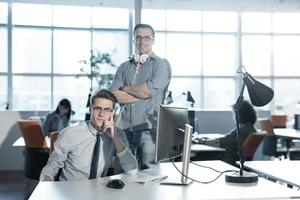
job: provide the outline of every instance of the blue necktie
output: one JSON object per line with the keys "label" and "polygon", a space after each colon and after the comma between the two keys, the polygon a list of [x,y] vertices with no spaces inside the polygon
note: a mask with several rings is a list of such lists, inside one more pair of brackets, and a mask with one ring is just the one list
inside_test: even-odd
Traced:
{"label": "blue necktie", "polygon": [[96,138],[96,142],[94,147],[92,161],[90,170],[90,174],[89,179],[95,179],[97,177],[98,165],[99,159],[100,145],[101,137],[100,133],[97,133]]}

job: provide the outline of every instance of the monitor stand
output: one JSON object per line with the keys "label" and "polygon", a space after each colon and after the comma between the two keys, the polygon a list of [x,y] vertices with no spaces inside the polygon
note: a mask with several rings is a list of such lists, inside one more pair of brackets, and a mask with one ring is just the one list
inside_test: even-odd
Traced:
{"label": "monitor stand", "polygon": [[165,180],[160,183],[160,184],[171,185],[188,185],[193,182],[185,176],[188,176],[188,173],[189,167],[190,157],[192,138],[193,128],[191,125],[187,124],[185,124],[184,138],[184,142],[182,160],[182,168],[181,173],[182,173],[180,181],[179,179],[170,179],[169,177]]}

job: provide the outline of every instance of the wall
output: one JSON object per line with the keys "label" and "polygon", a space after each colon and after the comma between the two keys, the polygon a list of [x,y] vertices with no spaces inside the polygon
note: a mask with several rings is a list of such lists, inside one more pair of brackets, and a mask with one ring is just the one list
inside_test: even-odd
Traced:
{"label": "wall", "polygon": [[27,119],[32,116],[46,116],[47,111],[38,112],[28,111],[0,111],[0,123],[1,121],[0,128],[0,170],[19,170],[23,168],[23,164],[24,160],[22,153],[24,147],[16,147],[11,145],[21,136],[21,133],[19,127],[16,123],[18,119]]}
{"label": "wall", "polygon": [[[221,133],[223,134],[228,132],[235,127],[235,123],[233,118],[233,114],[231,110],[195,110],[195,121],[194,130],[198,132],[199,133]],[[261,118],[270,117],[272,113],[268,110],[257,110],[257,116]],[[258,124],[256,127],[259,128]]]}

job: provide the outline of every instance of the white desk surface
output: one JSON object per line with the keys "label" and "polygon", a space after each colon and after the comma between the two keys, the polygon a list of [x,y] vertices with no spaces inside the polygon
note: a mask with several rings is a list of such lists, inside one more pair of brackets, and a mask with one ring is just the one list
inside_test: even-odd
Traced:
{"label": "white desk surface", "polygon": [[[12,145],[13,146],[19,146],[24,147],[25,146],[25,142],[23,137],[21,137],[17,139]],[[45,137],[45,139],[47,143],[48,147],[50,147],[50,138],[49,137]]]}
{"label": "white desk surface", "polygon": [[191,147],[191,152],[208,152],[206,151],[213,152],[224,152],[225,150],[224,148],[207,145],[201,144],[192,144]]}
{"label": "white desk surface", "polygon": [[[109,178],[124,178],[124,175],[119,175],[92,180],[61,182],[40,182],[34,191],[29,200],[54,200],[95,200],[99,199],[116,200],[146,200],[169,199],[183,200],[188,199],[262,199],[270,199],[274,198],[281,199],[287,199],[296,197],[300,197],[300,192],[261,178],[259,180],[256,184],[231,184],[225,182],[224,173],[218,180],[210,184],[201,184],[194,182],[186,186],[181,186],[161,185],[157,182],[153,182],[145,184],[135,183],[127,183],[123,189],[112,189],[105,186]],[[192,164],[190,164],[190,171],[189,175],[197,180],[206,181],[210,180],[216,177],[219,174],[207,168],[202,168]],[[150,168],[148,171],[154,172],[172,177],[175,176],[179,178],[180,174],[176,170],[171,163],[164,163]],[[209,166],[219,170],[237,169],[221,161],[199,161],[198,164]]]}
{"label": "white desk surface", "polygon": [[274,128],[274,133],[276,136],[288,138],[293,139],[300,139],[300,130],[295,129],[291,128]]}
{"label": "white desk surface", "polygon": [[300,188],[300,175],[299,171],[300,167],[300,160],[288,160],[284,161],[251,161],[245,162],[244,166],[253,170],[261,174],[277,180],[280,181],[285,182],[289,184],[297,187]]}

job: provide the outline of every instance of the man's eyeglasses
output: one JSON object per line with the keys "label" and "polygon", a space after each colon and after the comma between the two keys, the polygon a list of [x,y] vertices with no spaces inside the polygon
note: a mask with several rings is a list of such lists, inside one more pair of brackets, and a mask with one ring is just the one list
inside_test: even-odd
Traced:
{"label": "man's eyeglasses", "polygon": [[112,112],[113,110],[113,109],[108,107],[104,108],[103,108],[99,106],[96,106],[92,107],[92,108],[94,112],[99,114],[100,112],[104,114],[108,114]]}
{"label": "man's eyeglasses", "polygon": [[152,36],[144,36],[136,35],[134,38],[135,41],[138,42],[142,41],[142,40],[146,42],[148,42],[154,39]]}

